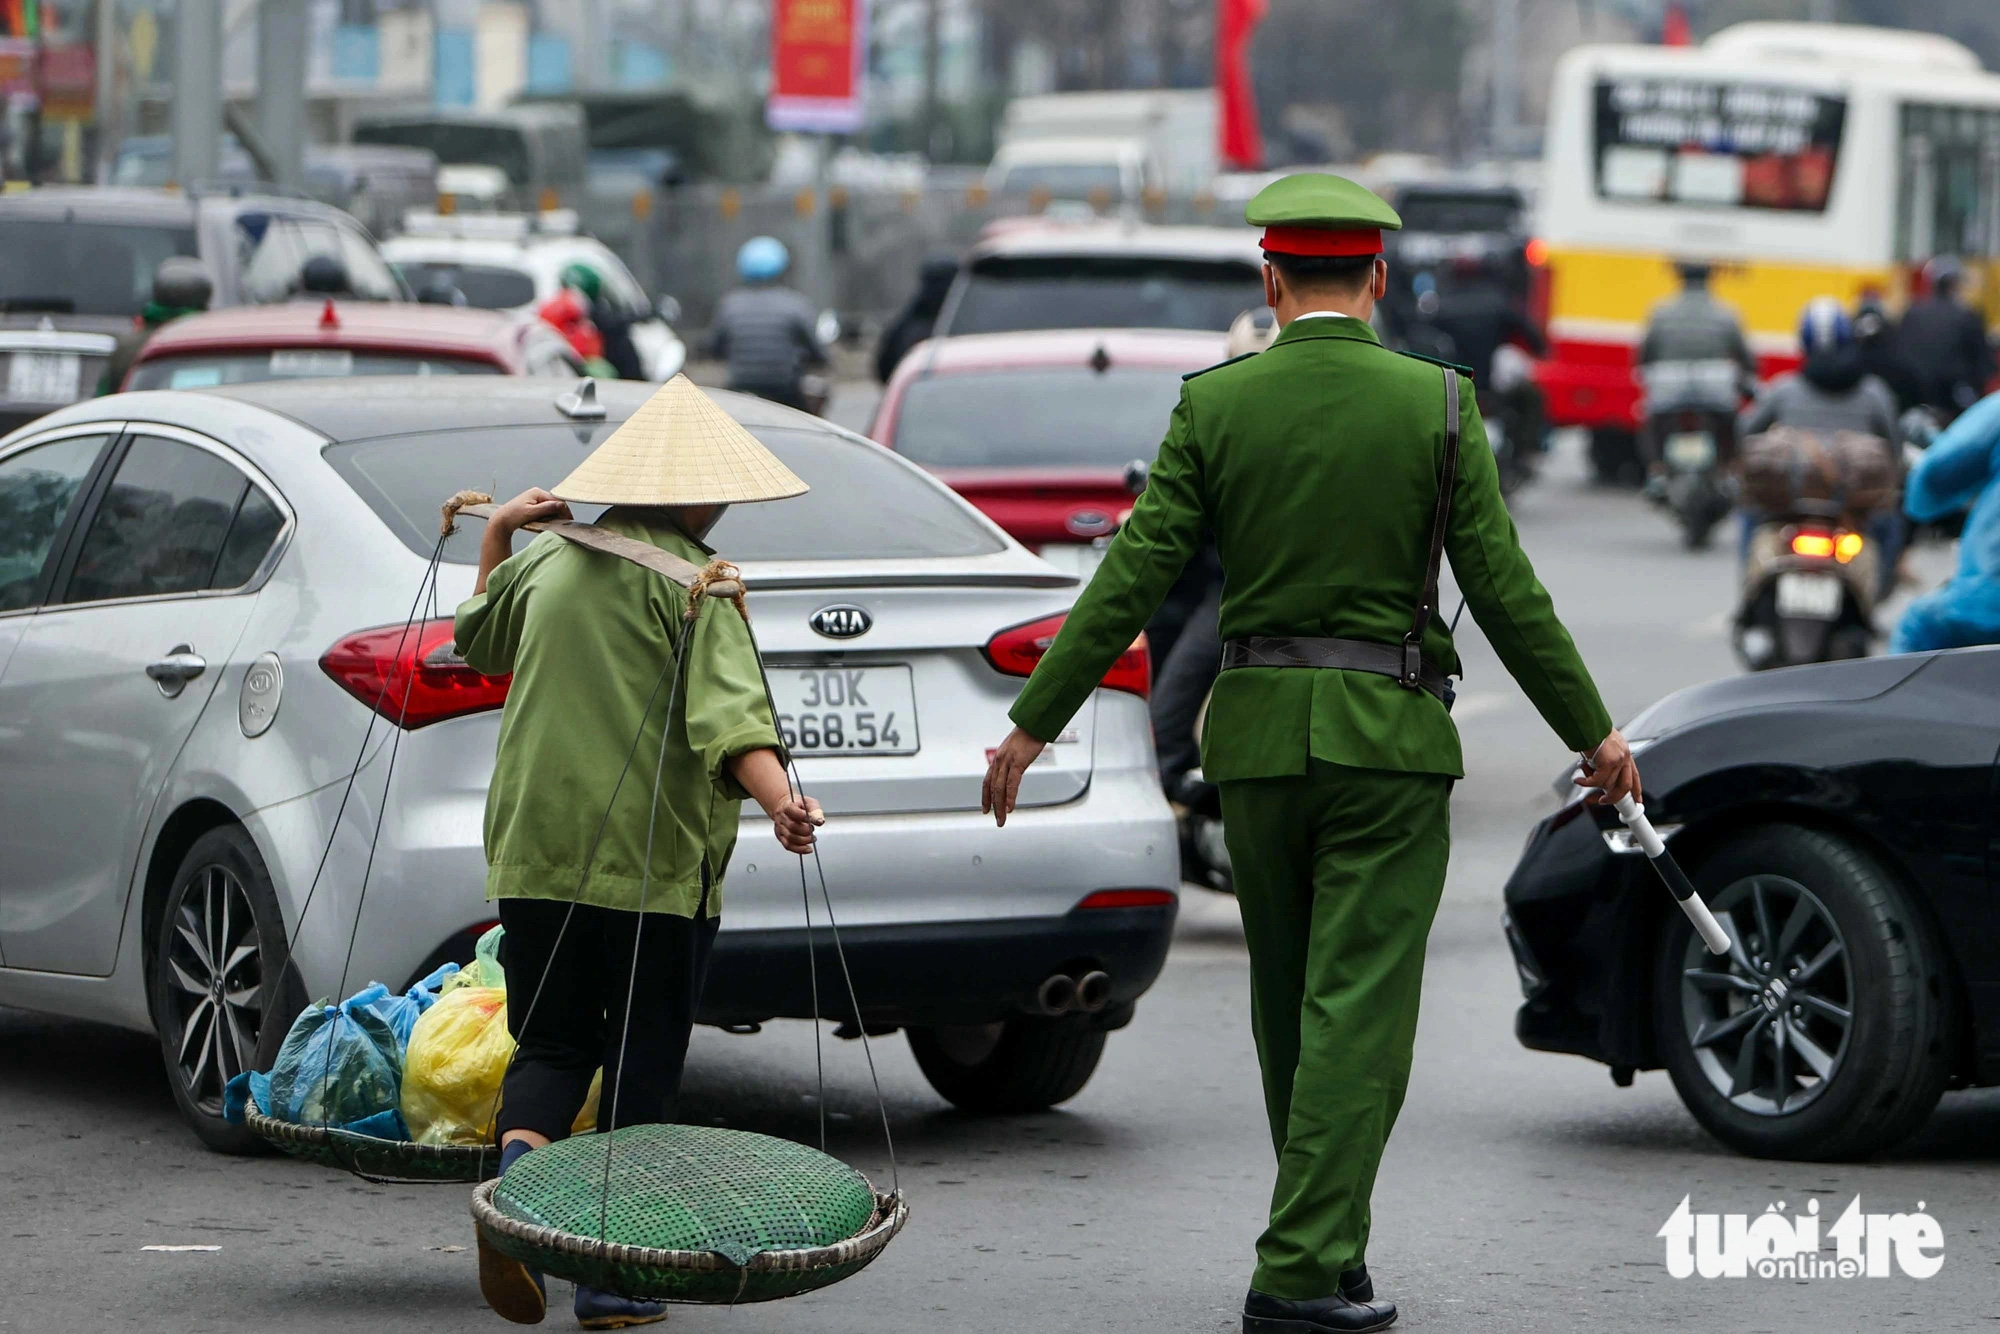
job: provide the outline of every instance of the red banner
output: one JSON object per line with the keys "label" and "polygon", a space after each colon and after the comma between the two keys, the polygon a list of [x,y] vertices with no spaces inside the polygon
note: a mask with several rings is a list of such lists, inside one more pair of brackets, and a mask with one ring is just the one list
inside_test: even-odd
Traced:
{"label": "red banner", "polygon": [[1254,88],[1249,67],[1249,47],[1256,28],[1268,11],[1268,0],[1218,0],[1215,80],[1219,105],[1220,157],[1226,166],[1251,169],[1262,166],[1263,152]]}
{"label": "red banner", "polygon": [[772,82],[766,117],[773,129],[841,134],[859,131],[864,122],[868,0],[772,0]]}

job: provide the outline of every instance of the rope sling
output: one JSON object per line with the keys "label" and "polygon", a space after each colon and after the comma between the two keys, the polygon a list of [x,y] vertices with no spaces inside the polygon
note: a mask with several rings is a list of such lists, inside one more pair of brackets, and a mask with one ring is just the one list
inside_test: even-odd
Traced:
{"label": "rope sling", "polygon": [[[834,951],[865,1053],[891,1171],[891,1190],[877,1193],[861,1173],[826,1156],[825,1072],[813,906],[804,853],[799,858],[812,1002],[820,1150],[749,1132],[680,1125],[617,1126],[615,1097],[600,1135],[575,1136],[527,1153],[498,1181],[498,1150],[493,1144],[444,1146],[371,1137],[329,1124],[301,1125],[272,1118],[252,1102],[245,1114],[250,1129],[286,1152],[386,1184],[480,1182],[472,1201],[473,1219],[490,1245],[542,1272],[624,1296],[680,1302],[729,1304],[778,1299],[829,1285],[864,1268],[904,1226],[907,1214],[887,1109],[816,843],[811,854]],[[640,900],[618,1057],[622,1069],[650,886],[651,856],[676,700],[704,601],[715,599],[733,604],[747,630],[772,718],[778,713],[745,604],[746,588],[736,567],[718,560],[701,569],[659,548],[594,526],[565,520],[524,525],[651,569],[688,590],[679,638],[653,687],[558,932],[519,1027],[526,1034],[663,685],[668,709],[653,781]],[[467,490],[445,502],[436,546],[398,643],[398,658],[427,595],[435,615],[438,567],[459,515],[489,520],[495,509],[489,496]],[[367,750],[390,680],[387,674],[278,974],[291,957]],[[339,986],[344,995],[382,821],[378,813]],[[781,750],[789,792],[802,802],[804,786],[789,752]],[[386,809],[401,728],[391,746],[381,799]]]}

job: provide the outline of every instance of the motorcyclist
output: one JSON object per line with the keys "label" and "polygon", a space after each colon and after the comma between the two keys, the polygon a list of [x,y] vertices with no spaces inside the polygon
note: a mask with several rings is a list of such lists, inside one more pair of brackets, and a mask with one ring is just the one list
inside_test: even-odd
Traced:
{"label": "motorcyclist", "polygon": [[1958,570],[1946,585],[1912,602],[1891,638],[1891,653],[1914,652],[2000,642],[2000,484],[2000,395],[1991,395],[1967,410],[1926,449],[1908,477],[1904,509],[1918,523],[1938,522],[1969,507],[1971,511],[1961,538]]}
{"label": "motorcyclist", "polygon": [[[1893,392],[1883,380],[1867,372],[1853,322],[1837,299],[1822,296],[1809,303],[1800,320],[1799,339],[1804,360],[1800,370],[1777,377],[1738,417],[1738,435],[1744,439],[1781,426],[1828,435],[1845,431],[1876,437],[1891,449],[1899,436],[1897,403]],[[1869,517],[1869,535],[1876,545],[1882,584],[1878,594],[1892,587],[1903,538],[1901,520],[1892,508]],[[1742,554],[1746,559],[1756,527],[1770,518],[1745,506],[1740,512]]]}
{"label": "motorcyclist", "polygon": [[877,379],[886,384],[903,357],[919,343],[929,338],[960,267],[955,255],[932,255],[925,259],[920,270],[917,290],[893,322],[885,329],[877,346],[875,369]]}
{"label": "motorcyclist", "polygon": [[1859,298],[1853,318],[1856,344],[1860,351],[1864,370],[1884,382],[1895,395],[1900,413],[1921,404],[1922,389],[1917,372],[1907,353],[1899,324],[1889,312],[1880,289],[1867,288]]}
{"label": "motorcyclist", "polygon": [[153,332],[176,318],[208,310],[214,289],[207,268],[199,259],[177,255],[162,261],[155,272],[151,299],[145,304],[132,329],[120,335],[98,383],[96,394],[100,396],[117,392]]}
{"label": "motorcyclist", "polygon": [[709,355],[728,364],[727,388],[750,393],[803,410],[809,407],[803,383],[807,369],[827,365],[829,353],[816,334],[817,315],[806,296],[780,283],[791,265],[788,249],[775,238],[760,235],[739,248],[737,266],[742,285],[725,295],[717,310],[709,344]]}
{"label": "motorcyclist", "polygon": [[1982,316],[1959,301],[1964,279],[1963,266],[1954,258],[1941,255],[1924,268],[1930,291],[1910,306],[1903,319],[1900,332],[1904,348],[1919,377],[1921,402],[1949,420],[1979,400],[1995,371],[1994,357]]}
{"label": "motorcyclist", "polygon": [[639,380],[646,378],[643,366],[630,332],[635,319],[630,312],[619,310],[605,299],[603,279],[593,267],[581,261],[572,261],[562,269],[560,279],[563,286],[576,292],[587,305],[587,316],[601,337],[601,354],[621,379]]}
{"label": "motorcyclist", "polygon": [[1644,413],[1649,426],[1641,432],[1641,445],[1649,470],[1649,489],[1659,491],[1666,483],[1661,440],[1651,424],[1660,414],[1680,410],[1735,414],[1741,403],[1741,386],[1755,381],[1757,367],[1736,312],[1715,298],[1710,289],[1714,266],[1697,260],[1677,263],[1682,292],[1652,309],[1637,355],[1640,378],[1645,387]]}

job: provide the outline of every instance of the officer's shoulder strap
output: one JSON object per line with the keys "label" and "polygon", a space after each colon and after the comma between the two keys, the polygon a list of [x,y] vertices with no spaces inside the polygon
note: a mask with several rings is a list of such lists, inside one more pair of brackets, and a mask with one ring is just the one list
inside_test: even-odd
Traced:
{"label": "officer's shoulder strap", "polygon": [[1214,371],[1257,355],[1257,351],[1251,351],[1201,369],[1186,373],[1181,377],[1184,382],[1190,381]]}
{"label": "officer's shoulder strap", "polygon": [[1389,349],[1398,355],[1443,368],[1456,371],[1469,381],[1473,378],[1473,370],[1468,366],[1402,349]]}

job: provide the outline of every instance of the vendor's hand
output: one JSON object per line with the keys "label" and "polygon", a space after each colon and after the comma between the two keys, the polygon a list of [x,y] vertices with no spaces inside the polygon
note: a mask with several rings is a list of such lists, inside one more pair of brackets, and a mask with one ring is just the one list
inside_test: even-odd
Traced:
{"label": "vendor's hand", "polygon": [[510,534],[530,523],[572,518],[567,504],[542,488],[530,488],[498,508],[489,521],[489,527]]}
{"label": "vendor's hand", "polygon": [[776,837],[787,852],[799,855],[809,854],[814,850],[816,829],[824,824],[825,818],[819,803],[813,798],[792,796],[780,803],[771,813]]}
{"label": "vendor's hand", "polygon": [[1587,759],[1573,781],[1580,787],[1594,789],[1585,796],[1591,804],[1614,804],[1629,794],[1636,800],[1642,798],[1639,772],[1630,747],[1620,732],[1614,729]]}
{"label": "vendor's hand", "polygon": [[982,789],[982,813],[994,814],[998,827],[1003,827],[1015,807],[1021,780],[1026,770],[1041,754],[1047,744],[1016,727],[993,754]]}

